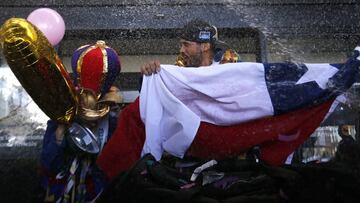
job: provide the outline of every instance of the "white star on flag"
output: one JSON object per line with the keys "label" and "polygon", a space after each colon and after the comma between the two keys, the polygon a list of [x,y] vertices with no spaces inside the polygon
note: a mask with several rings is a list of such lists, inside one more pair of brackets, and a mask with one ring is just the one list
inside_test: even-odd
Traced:
{"label": "white star on flag", "polygon": [[325,89],[328,79],[334,75],[338,70],[338,69],[328,64],[305,64],[308,69],[306,73],[297,81],[296,85],[297,85],[308,82],[314,81],[318,84],[320,88]]}

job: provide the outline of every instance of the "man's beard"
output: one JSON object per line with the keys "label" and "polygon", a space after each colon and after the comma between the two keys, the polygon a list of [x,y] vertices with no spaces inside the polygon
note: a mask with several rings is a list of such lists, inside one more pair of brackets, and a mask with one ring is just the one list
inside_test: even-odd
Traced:
{"label": "man's beard", "polygon": [[190,56],[186,56],[185,61],[186,59],[186,67],[197,67],[201,66],[201,62],[202,54],[201,52],[196,55]]}

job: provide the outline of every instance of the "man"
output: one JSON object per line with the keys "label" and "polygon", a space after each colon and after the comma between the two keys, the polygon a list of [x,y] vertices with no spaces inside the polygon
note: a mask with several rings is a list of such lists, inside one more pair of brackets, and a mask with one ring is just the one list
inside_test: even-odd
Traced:
{"label": "man", "polygon": [[[218,40],[217,28],[204,21],[200,20],[193,20],[185,25],[181,32],[179,44],[180,44],[179,50],[180,54],[177,60],[177,65],[181,66],[190,67],[211,66],[209,65],[215,64],[233,62],[239,62],[239,57],[237,53],[230,49],[225,43]],[[145,75],[150,75],[156,73],[160,71],[160,60],[155,60],[149,62],[140,67],[140,72]]]}

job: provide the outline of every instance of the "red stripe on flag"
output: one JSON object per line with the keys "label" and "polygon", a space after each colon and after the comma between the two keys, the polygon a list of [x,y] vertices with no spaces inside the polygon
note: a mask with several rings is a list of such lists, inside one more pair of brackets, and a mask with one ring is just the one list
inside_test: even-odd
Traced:
{"label": "red stripe on flag", "polygon": [[98,165],[106,174],[110,178],[115,177],[119,173],[129,169],[140,157],[143,146],[145,139],[145,128],[143,123],[140,117],[139,104],[139,97],[135,101],[122,110],[118,120],[117,127],[112,135],[110,139],[99,156],[97,160]]}
{"label": "red stripe on flag", "polygon": [[[193,156],[204,158],[219,159],[223,159],[229,157],[233,157],[243,153],[253,146],[259,145],[261,152],[261,159],[266,162],[273,165],[278,165],[284,163],[288,155],[300,146],[316,129],[320,124],[324,118],[332,104],[333,99],[318,106],[299,110],[277,116],[269,117],[231,126],[222,127],[207,123],[202,122],[195,138],[187,153]],[[284,139],[287,135],[290,139]]]}
{"label": "red stripe on flag", "polygon": [[[231,126],[218,126],[208,123],[202,122],[194,140],[186,154],[201,158],[212,159],[222,159],[239,155],[245,152],[251,147],[255,145],[259,145],[261,150],[261,159],[270,164],[277,165],[282,164],[290,153],[294,151],[301,143],[303,143],[320,124],[328,111],[333,101],[332,100],[315,107],[300,110],[277,116],[260,119],[249,122]],[[102,170],[106,173],[109,178],[112,178],[121,172],[129,169],[140,157],[145,138],[145,129],[140,117],[139,106],[139,98],[129,105],[122,111],[118,121],[118,126],[108,143],[98,158],[97,163]]]}

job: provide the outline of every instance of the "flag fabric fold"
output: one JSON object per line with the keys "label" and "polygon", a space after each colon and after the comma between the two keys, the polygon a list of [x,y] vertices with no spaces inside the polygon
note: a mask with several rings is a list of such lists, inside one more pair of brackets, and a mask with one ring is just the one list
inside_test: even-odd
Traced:
{"label": "flag fabric fold", "polygon": [[163,65],[160,72],[144,79],[140,97],[133,103],[127,106],[121,113],[118,126],[111,139],[96,162],[110,178],[120,172],[129,169],[142,154],[150,153],[160,160],[163,150],[181,158],[186,154],[201,158],[210,158],[221,159],[238,155],[253,146],[259,145],[261,149],[261,158],[268,163],[277,165],[283,163],[288,155],[292,152],[318,127],[328,111],[335,97],[351,86],[355,80],[360,64],[355,58],[351,58],[345,65],[323,64],[305,64],[301,65],[285,64],[236,63],[200,68],[181,68],[169,65]]}

